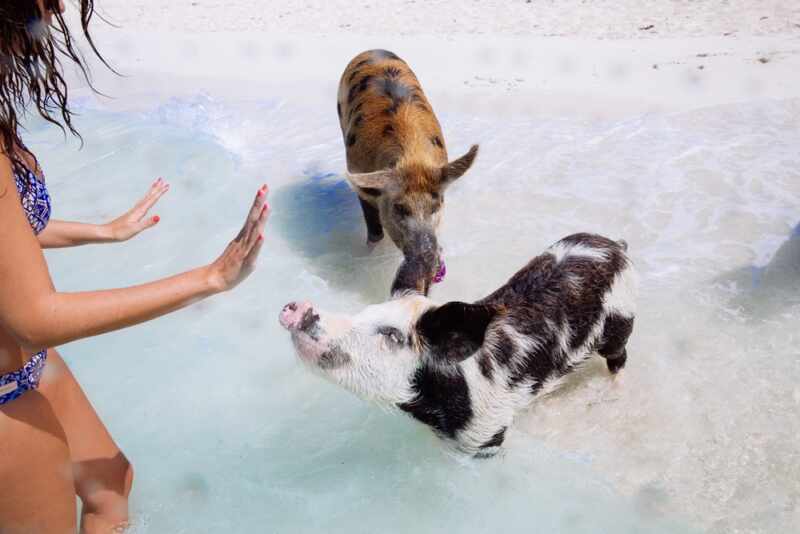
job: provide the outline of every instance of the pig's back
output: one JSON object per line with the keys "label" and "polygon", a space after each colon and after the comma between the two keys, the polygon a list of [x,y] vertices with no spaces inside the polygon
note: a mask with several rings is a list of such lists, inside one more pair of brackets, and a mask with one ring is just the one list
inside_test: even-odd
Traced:
{"label": "pig's back", "polygon": [[347,65],[339,85],[337,108],[347,155],[348,171],[353,172],[372,172],[393,166],[400,158],[413,154],[440,165],[447,164],[447,153],[440,125],[415,75],[407,63],[393,53],[385,50],[369,50],[358,55]]}
{"label": "pig's back", "polygon": [[506,314],[538,322],[549,320],[553,323],[567,322],[578,341],[586,337],[580,333],[597,321],[604,312],[604,304],[631,266],[623,244],[599,235],[582,233],[571,235],[557,242],[511,277],[507,283],[482,301],[504,308]]}

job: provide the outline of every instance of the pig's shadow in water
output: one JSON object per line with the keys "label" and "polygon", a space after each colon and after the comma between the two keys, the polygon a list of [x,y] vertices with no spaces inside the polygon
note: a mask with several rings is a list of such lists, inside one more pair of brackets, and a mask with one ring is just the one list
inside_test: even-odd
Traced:
{"label": "pig's shadow in water", "polygon": [[747,319],[752,320],[769,318],[791,306],[800,304],[800,223],[798,223],[788,238],[775,253],[767,265],[761,266],[750,265],[729,272],[715,279],[715,283],[724,287],[732,286],[737,290],[735,294],[728,302],[731,307],[741,310]]}
{"label": "pig's shadow in water", "polygon": [[395,272],[401,261],[400,254],[387,238],[371,252],[367,249],[365,223],[357,197],[342,176],[331,172],[308,171],[294,182],[271,193],[271,203],[276,207],[270,226],[281,235],[293,250],[308,261],[307,269],[332,287],[361,295],[367,301],[374,302],[387,300]]}

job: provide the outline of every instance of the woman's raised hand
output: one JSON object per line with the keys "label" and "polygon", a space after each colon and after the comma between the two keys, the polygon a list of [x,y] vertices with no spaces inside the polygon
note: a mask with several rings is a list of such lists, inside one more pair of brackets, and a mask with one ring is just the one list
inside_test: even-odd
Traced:
{"label": "woman's raised hand", "polygon": [[126,241],[137,235],[146,229],[150,228],[158,223],[160,219],[158,216],[148,216],[149,211],[170,188],[169,184],[159,177],[151,186],[145,196],[136,203],[134,207],[124,214],[111,222],[104,225],[111,240],[117,242]]}
{"label": "woman's raised hand", "polygon": [[253,271],[264,240],[263,232],[270,210],[267,200],[268,192],[268,185],[263,185],[258,191],[251,207],[244,225],[238,235],[226,248],[222,255],[209,266],[210,281],[214,289],[220,291],[230,290],[243,281]]}

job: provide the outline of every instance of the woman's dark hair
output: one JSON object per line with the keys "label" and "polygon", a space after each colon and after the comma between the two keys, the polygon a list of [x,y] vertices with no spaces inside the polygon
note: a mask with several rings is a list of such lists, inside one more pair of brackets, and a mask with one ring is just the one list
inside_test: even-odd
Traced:
{"label": "woman's dark hair", "polygon": [[[16,170],[24,169],[25,165],[18,156],[14,146],[19,147],[28,152],[18,135],[18,114],[23,114],[34,106],[43,119],[79,137],[72,123],[72,113],[68,105],[68,88],[62,73],[61,54],[77,64],[91,86],[85,61],[82,55],[75,47],[74,40],[59,9],[59,0],[43,0],[44,8],[52,13],[52,24],[46,24],[42,13],[36,0],[0,0],[0,151],[10,158]],[[80,17],[83,33],[93,51],[103,63],[107,64],[98,51],[89,33],[88,27],[94,13],[94,0],[74,0],[80,7]]]}

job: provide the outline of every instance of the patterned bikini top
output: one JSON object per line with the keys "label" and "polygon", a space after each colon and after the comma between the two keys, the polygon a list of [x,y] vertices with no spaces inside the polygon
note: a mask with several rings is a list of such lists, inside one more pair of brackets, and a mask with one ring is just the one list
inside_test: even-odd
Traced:
{"label": "patterned bikini top", "polygon": [[51,212],[51,200],[43,178],[39,179],[31,170],[25,169],[25,175],[18,171],[13,172],[17,189],[20,196],[23,208],[30,224],[35,234],[39,234],[47,225],[49,221]]}

